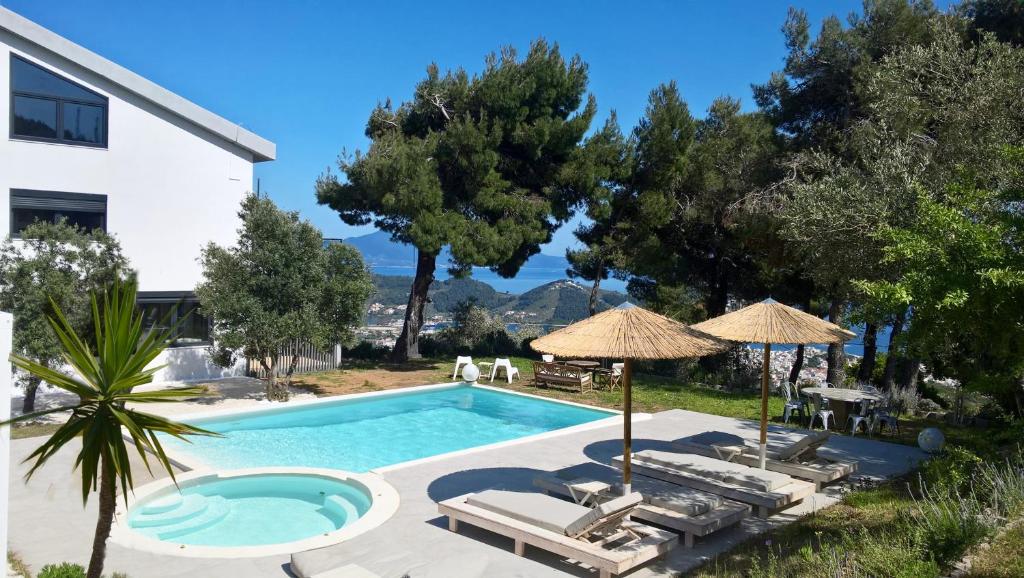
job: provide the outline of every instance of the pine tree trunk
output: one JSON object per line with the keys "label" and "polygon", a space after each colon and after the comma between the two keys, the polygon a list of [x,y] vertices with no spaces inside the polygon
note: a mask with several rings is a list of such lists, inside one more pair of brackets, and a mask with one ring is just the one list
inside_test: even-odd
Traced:
{"label": "pine tree trunk", "polygon": [[35,402],[37,391],[42,379],[34,375],[29,375],[26,380],[25,385],[25,394],[22,407],[22,413],[25,414],[35,411]]}
{"label": "pine tree trunk", "polygon": [[[845,377],[845,355],[842,343],[833,343],[828,345],[827,356],[827,366],[826,381],[833,386],[841,386]],[[829,308],[829,318],[832,323],[840,326],[842,319],[842,315],[843,303],[837,299],[833,299]]]}
{"label": "pine tree trunk", "polygon": [[906,388],[916,391],[918,378],[920,367],[920,359],[912,357],[912,358],[901,357],[898,363],[897,369],[896,382],[899,387]]}
{"label": "pine tree trunk", "polygon": [[885,390],[889,390],[894,386],[897,363],[900,356],[897,347],[898,338],[903,333],[906,315],[906,308],[896,314],[890,336],[886,361],[883,374],[882,385]]}
{"label": "pine tree trunk", "polygon": [[796,384],[804,362],[805,352],[805,344],[798,344],[796,351],[796,355],[789,376],[789,382],[792,384]]}
{"label": "pine tree trunk", "polygon": [[590,294],[588,303],[590,316],[594,316],[597,312],[598,299],[600,291],[600,285],[604,272],[603,262],[599,262],[597,268],[595,277]]}
{"label": "pine tree trunk", "polygon": [[436,267],[436,256],[417,249],[417,264],[415,276],[410,293],[403,329],[395,344],[392,354],[393,361],[402,362],[412,359],[417,359],[421,357],[418,347],[419,334],[423,324],[423,312],[428,299],[429,289],[434,279],[434,274]]}
{"label": "pine tree trunk", "polygon": [[877,344],[877,339],[878,325],[873,323],[868,323],[865,327],[863,342],[864,353],[861,362],[856,378],[860,382],[865,383],[869,383],[876,367]]}
{"label": "pine tree trunk", "polygon": [[116,506],[116,475],[112,464],[107,457],[101,457],[101,473],[99,493],[99,510],[91,556],[88,569],[87,578],[100,578],[103,572],[106,550],[106,543],[110,533]]}

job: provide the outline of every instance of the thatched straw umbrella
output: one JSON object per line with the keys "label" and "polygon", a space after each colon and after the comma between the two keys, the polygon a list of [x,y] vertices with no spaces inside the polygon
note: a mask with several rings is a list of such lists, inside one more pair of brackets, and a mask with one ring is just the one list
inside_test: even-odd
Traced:
{"label": "thatched straw umbrella", "polygon": [[841,343],[856,336],[839,326],[770,299],[691,326],[696,329],[727,340],[748,343],[760,343],[764,346],[761,392],[760,453],[759,466],[764,470],[766,456],[769,370],[772,344]]}
{"label": "thatched straw umbrella", "polygon": [[623,491],[628,494],[631,488],[631,388],[632,360],[637,359],[669,359],[701,356],[719,352],[729,348],[730,344],[695,330],[683,324],[626,302],[618,307],[601,313],[532,341],[531,345],[534,350],[563,357],[602,358],[622,359],[624,364],[622,375],[624,424]]}

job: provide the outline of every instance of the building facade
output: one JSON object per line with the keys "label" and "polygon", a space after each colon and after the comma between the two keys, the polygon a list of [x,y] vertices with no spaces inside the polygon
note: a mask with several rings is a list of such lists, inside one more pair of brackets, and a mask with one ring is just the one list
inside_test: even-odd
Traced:
{"label": "building facade", "polygon": [[[201,278],[200,249],[209,242],[233,245],[237,236],[239,202],[253,187],[253,164],[275,159],[276,145],[0,6],[0,105],[6,113],[0,116],[0,204],[0,234],[17,238],[23,228],[35,220],[64,220],[88,229],[99,227],[116,236],[138,277],[141,305],[149,319],[160,319],[169,311],[175,319],[197,306],[192,291]],[[161,361],[169,365],[158,378],[169,381],[206,379],[237,374],[239,368],[221,368],[210,362],[208,322],[194,314],[179,332],[178,338]]]}

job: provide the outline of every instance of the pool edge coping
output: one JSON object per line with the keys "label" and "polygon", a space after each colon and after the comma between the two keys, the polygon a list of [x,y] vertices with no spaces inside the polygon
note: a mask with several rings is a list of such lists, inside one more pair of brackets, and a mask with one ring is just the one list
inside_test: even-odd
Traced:
{"label": "pool edge coping", "polygon": [[[126,502],[121,500],[117,506],[109,539],[111,543],[135,550],[164,555],[193,558],[235,559],[290,555],[294,553],[336,545],[379,527],[388,521],[398,511],[401,501],[400,492],[380,475],[372,472],[355,473],[337,469],[302,467],[261,467],[224,470],[197,469],[176,476],[176,480],[165,478],[147,484],[133,491]],[[371,505],[367,512],[352,524],[329,533],[287,542],[253,546],[214,546],[188,545],[151,538],[133,530],[128,523],[128,513],[138,502],[169,487],[177,486],[184,482],[210,477],[220,479],[237,477],[275,474],[280,475],[298,475],[326,477],[336,481],[360,483],[371,495]]]}

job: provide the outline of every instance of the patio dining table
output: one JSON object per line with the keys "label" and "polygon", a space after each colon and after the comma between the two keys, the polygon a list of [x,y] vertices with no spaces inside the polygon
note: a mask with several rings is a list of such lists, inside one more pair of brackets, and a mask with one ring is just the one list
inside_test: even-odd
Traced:
{"label": "patio dining table", "polygon": [[842,402],[840,403],[830,403],[829,407],[832,411],[835,419],[836,429],[842,430],[846,427],[848,416],[858,410],[854,403],[866,399],[878,402],[883,399],[883,395],[857,389],[843,388],[809,387],[800,389],[801,394],[810,397],[817,393],[831,402]]}

